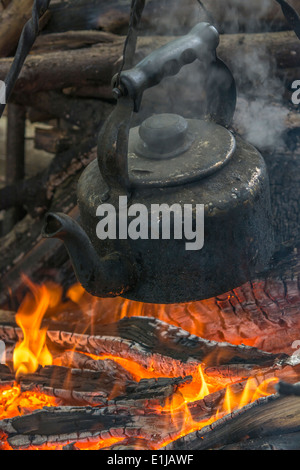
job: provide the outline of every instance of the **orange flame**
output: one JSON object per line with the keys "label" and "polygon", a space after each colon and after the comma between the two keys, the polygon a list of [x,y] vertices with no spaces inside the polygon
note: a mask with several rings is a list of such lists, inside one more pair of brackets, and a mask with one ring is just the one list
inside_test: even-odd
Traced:
{"label": "orange flame", "polygon": [[46,339],[47,329],[41,327],[42,321],[49,307],[53,307],[59,301],[59,297],[54,289],[48,288],[46,285],[40,286],[35,285],[26,279],[27,286],[28,284],[32,292],[27,294],[16,315],[16,322],[23,332],[23,340],[17,344],[14,350],[13,359],[15,373],[17,378],[22,374],[28,374],[33,373],[37,370],[39,365],[44,366],[52,364],[52,357],[46,345]]}
{"label": "orange flame", "polygon": [[[222,406],[217,409],[216,413],[209,418],[198,421],[195,421],[192,416],[191,411],[188,405],[194,401],[203,399],[209,394],[217,391],[219,389],[212,388],[206,380],[200,366],[198,374],[201,376],[202,383],[198,394],[188,398],[188,395],[185,395],[185,389],[182,390],[182,397],[180,401],[177,393],[174,394],[167,406],[163,408],[163,411],[168,411],[171,415],[173,423],[177,424],[177,429],[178,435],[173,439],[164,441],[162,445],[164,446],[177,439],[195,431],[199,431],[205,427],[215,422],[220,418],[246,406],[262,397],[271,395],[275,391],[272,386],[279,381],[275,377],[264,380],[258,387],[255,378],[249,378],[243,390],[238,393],[234,393],[228,385],[223,400]],[[195,386],[194,379],[190,386]],[[187,390],[190,388],[187,384]]]}

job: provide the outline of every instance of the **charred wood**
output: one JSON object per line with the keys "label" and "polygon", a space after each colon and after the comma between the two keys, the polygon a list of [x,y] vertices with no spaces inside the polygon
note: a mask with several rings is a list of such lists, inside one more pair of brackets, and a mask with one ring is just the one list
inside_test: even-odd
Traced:
{"label": "charred wood", "polygon": [[273,437],[282,434],[299,433],[300,427],[299,423],[300,413],[300,401],[299,397],[279,397],[275,395],[267,398],[263,398],[219,420],[215,423],[180,439],[165,447],[164,450],[205,450],[216,449],[250,439],[259,439]]}
{"label": "charred wood", "polygon": [[220,450],[244,450],[242,451],[255,450],[269,451],[278,450],[282,451],[293,450],[300,450],[300,432],[293,432],[291,433],[281,434],[277,436],[270,436],[262,438],[254,439],[248,439],[244,442],[240,442],[235,444],[231,444],[221,447]]}
{"label": "charred wood", "polygon": [[81,30],[77,31],[72,30],[64,32],[54,32],[50,34],[44,34],[39,36],[32,48],[32,54],[44,54],[49,52],[60,51],[79,50],[77,49],[87,48],[99,44],[114,44],[118,36],[114,34],[101,31]]}
{"label": "charred wood", "polygon": [[0,196],[1,200],[0,205],[1,210],[22,204],[29,213],[36,217],[44,213],[49,207],[51,203],[55,189],[61,184],[70,176],[76,174],[95,156],[94,151],[95,141],[95,137],[85,141],[76,147],[74,145],[71,149],[58,153],[53,160],[48,168],[44,172],[16,184],[8,186],[0,190]]}
{"label": "charred wood", "polygon": [[213,414],[221,404],[224,390],[193,404],[191,412],[194,420],[198,421],[200,430],[176,440],[176,437],[184,419],[184,413],[176,411],[171,419],[170,413],[164,413],[158,409],[142,406],[140,401],[131,400],[129,395],[122,401],[117,400],[105,407],[74,407],[67,406],[52,408],[45,408],[27,415],[0,421],[0,430],[7,434],[9,444],[14,448],[25,448],[47,444],[74,445],[82,441],[106,439],[116,437],[126,439],[121,444],[126,445],[128,440],[139,439],[141,444],[145,449],[153,446],[157,448],[163,445],[165,441],[174,440],[164,450],[191,450],[220,448],[244,440],[248,435],[252,439],[268,439],[280,434],[284,435],[299,432],[299,398],[279,398],[274,395],[266,399],[261,399],[256,402],[220,419],[214,423],[201,429],[201,424]]}
{"label": "charred wood", "polygon": [[[287,355],[266,353],[251,347],[230,345],[229,343],[219,343],[206,340],[191,334],[179,328],[153,318],[134,317],[121,319],[118,323],[107,325],[101,325],[97,334],[97,325],[93,334],[79,334],[76,330],[70,331],[67,324],[55,322],[57,330],[52,330],[50,321],[50,328],[47,334],[50,348],[59,347],[63,349],[79,351],[100,356],[103,355],[116,356],[131,360],[141,365],[146,370],[154,364],[157,373],[175,376],[186,376],[196,371],[199,365],[203,364],[205,372],[208,376],[226,379],[230,382],[248,377],[262,370],[266,373],[276,373],[276,369],[280,370],[286,366],[290,369]],[[22,335],[20,329],[13,325],[13,318],[7,322],[7,315],[4,315],[4,320],[0,322],[0,338],[5,341],[12,342],[18,341]]]}
{"label": "charred wood", "polygon": [[293,384],[280,381],[278,385],[277,386],[278,393],[283,396],[300,396],[300,383],[297,383]]}
{"label": "charred wood", "polygon": [[67,131],[63,129],[57,128],[51,127],[53,128],[36,127],[34,140],[36,149],[44,150],[44,151],[55,154],[65,151],[71,147],[75,143],[76,137],[76,132]]}
{"label": "charred wood", "polygon": [[109,365],[107,368],[103,364],[103,370],[98,372],[86,370],[71,369],[67,368],[54,366],[42,369],[39,374],[25,376],[20,378],[21,391],[38,391],[65,401],[65,403],[70,404],[99,406],[107,405],[112,402],[119,406],[131,408],[137,407],[147,407],[148,411],[163,407],[165,404],[186,382],[191,381],[191,378],[171,378],[143,379],[138,383],[133,381],[133,377],[121,367]]}
{"label": "charred wood", "polygon": [[98,129],[106,119],[113,108],[113,104],[97,99],[88,99],[72,97],[60,92],[49,91],[31,94],[27,94],[16,97],[16,101],[35,110],[45,113],[52,118],[58,118],[80,128],[83,135],[96,134]]}
{"label": "charred wood", "polygon": [[[27,415],[0,421],[0,430],[7,434],[9,444],[15,448],[27,448],[32,445],[38,446],[47,443],[51,444],[56,443],[74,445],[82,440],[97,439],[106,439],[111,437],[128,438],[137,438],[148,441],[148,445],[160,446],[166,441],[175,439],[185,420],[185,412],[181,409],[176,410],[172,417],[167,408],[166,412],[161,406],[170,394],[180,393],[180,388],[185,386],[183,379],[167,379],[163,378],[156,380],[142,380],[138,385],[130,385],[124,397],[117,397],[104,407],[82,408],[76,405],[76,409],[66,405],[40,410]],[[193,420],[198,421],[201,429],[201,423],[211,417],[222,405],[225,394],[224,389],[189,405],[190,412]],[[241,391],[243,384],[237,384],[232,387],[237,391]]]}

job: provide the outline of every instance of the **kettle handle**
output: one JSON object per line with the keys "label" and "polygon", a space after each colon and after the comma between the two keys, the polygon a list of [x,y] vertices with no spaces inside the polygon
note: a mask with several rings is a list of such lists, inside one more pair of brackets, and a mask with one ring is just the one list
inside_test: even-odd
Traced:
{"label": "kettle handle", "polygon": [[234,79],[230,71],[224,63],[217,57],[216,50],[219,44],[219,35],[216,29],[208,23],[202,23],[196,25],[188,34],[169,43],[150,54],[132,69],[122,72],[117,81],[117,76],[113,77],[114,95],[118,98],[125,95],[133,100],[135,113],[139,111],[144,91],[160,83],[163,78],[176,75],[183,66],[193,63],[197,59],[201,62],[207,75],[205,86],[206,99],[208,109],[206,114],[208,118],[222,125],[228,126],[232,120],[236,104],[236,88]]}

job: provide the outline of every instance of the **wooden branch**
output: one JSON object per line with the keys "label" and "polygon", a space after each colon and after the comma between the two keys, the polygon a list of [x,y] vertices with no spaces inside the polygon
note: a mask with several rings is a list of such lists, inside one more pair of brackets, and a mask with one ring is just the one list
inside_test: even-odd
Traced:
{"label": "wooden branch", "polygon": [[83,135],[96,133],[113,109],[113,104],[98,100],[85,98],[85,99],[69,96],[63,93],[55,92],[42,92],[30,94],[19,95],[15,97],[14,101],[44,113],[46,113],[53,118],[59,118],[73,125],[80,127]]}
{"label": "wooden branch", "polygon": [[[98,29],[118,33],[127,31],[129,21],[130,5],[119,0],[110,0],[110,2],[105,2],[105,0],[91,0],[85,1],[81,0],[71,1],[68,0],[63,2],[51,4],[50,9],[52,16],[50,24],[48,24],[48,32],[61,31],[91,29]],[[189,24],[195,14],[204,20],[206,17],[201,14],[200,8],[191,0],[186,0],[184,5],[179,2],[175,4],[170,0],[162,2],[158,0],[149,0],[144,11],[142,21],[142,30],[156,30],[165,31],[166,27],[166,19],[172,16],[169,27],[174,30],[182,29],[182,24]]]}
{"label": "wooden branch", "polygon": [[118,37],[114,34],[101,31],[88,30],[76,31],[71,30],[62,33],[56,32],[49,34],[44,34],[39,36],[32,48],[32,54],[43,54],[47,52],[77,50],[77,49],[86,48],[99,44],[114,44],[117,38]]}
{"label": "wooden branch", "polygon": [[[48,26],[48,31],[66,31],[72,29],[80,30],[87,29],[101,29],[114,32],[124,31],[128,28],[129,5],[117,0],[110,0],[110,2],[91,0],[79,0],[73,1],[65,0],[61,2],[51,2],[50,10],[52,14],[52,19]],[[245,2],[241,3],[234,0],[227,0],[225,8],[219,0],[204,0],[203,2],[213,18],[215,26],[222,32],[235,33],[241,31],[254,32],[263,31],[267,29],[280,30],[288,27],[280,8],[273,0],[264,5],[260,0],[254,0],[250,3]],[[175,31],[179,34],[185,33],[188,27],[196,21],[208,21],[209,19],[202,9],[192,0],[185,0],[184,4],[170,0],[149,0],[144,11],[141,28],[142,34],[157,33],[163,34],[166,30]],[[289,0],[289,3],[297,9],[299,0]]]}
{"label": "wooden branch", "polygon": [[[124,37],[116,36],[113,42],[96,44],[92,47],[68,51],[50,52],[38,55],[31,55],[27,58],[15,89],[15,93],[31,93],[41,91],[75,87],[107,85],[111,83],[111,78],[118,69],[118,64],[123,51]],[[249,81],[248,74],[240,74],[241,57],[249,58],[263,54],[264,63],[274,67],[274,60],[280,72],[299,66],[300,48],[299,41],[292,32],[278,32],[280,33],[222,35],[218,51],[219,55],[229,66],[237,78],[239,89],[248,89],[251,84],[251,76]],[[138,44],[139,59],[173,39],[172,37],[140,37]],[[11,59],[0,59],[0,80],[5,76],[11,64]],[[103,36],[99,35],[99,40],[103,40]]]}
{"label": "wooden branch", "polygon": [[13,53],[18,43],[20,35],[24,26],[26,22],[31,16],[31,12],[34,0],[12,0],[5,10],[2,13],[0,20],[0,57],[5,57]]}
{"label": "wooden branch", "polygon": [[64,129],[53,127],[52,128],[36,127],[35,129],[34,144],[36,149],[40,149],[46,151],[50,153],[56,154],[67,150],[75,144],[76,138],[76,134],[75,130],[74,133],[70,131],[68,132]]}

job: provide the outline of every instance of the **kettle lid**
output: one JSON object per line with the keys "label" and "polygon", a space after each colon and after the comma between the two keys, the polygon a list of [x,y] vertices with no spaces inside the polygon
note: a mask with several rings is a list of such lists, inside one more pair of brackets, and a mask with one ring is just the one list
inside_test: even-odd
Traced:
{"label": "kettle lid", "polygon": [[128,158],[128,169],[131,182],[137,187],[146,186],[155,187],[179,185],[197,181],[214,173],[222,168],[230,159],[235,152],[236,142],[232,133],[227,129],[213,122],[194,119],[187,119],[175,114],[163,114],[152,116],[144,121],[141,126],[131,129],[129,137]]}

